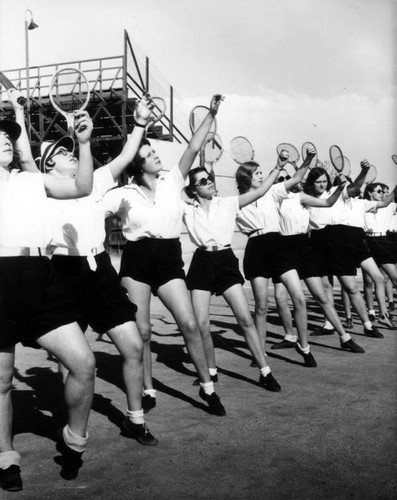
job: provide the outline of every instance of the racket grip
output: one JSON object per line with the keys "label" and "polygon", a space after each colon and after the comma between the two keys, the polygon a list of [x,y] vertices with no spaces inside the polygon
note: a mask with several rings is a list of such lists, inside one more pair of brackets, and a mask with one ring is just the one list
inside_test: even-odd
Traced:
{"label": "racket grip", "polygon": [[21,96],[19,98],[18,96],[17,102],[19,105],[24,106],[25,106],[25,105],[27,101],[27,99],[25,97]]}

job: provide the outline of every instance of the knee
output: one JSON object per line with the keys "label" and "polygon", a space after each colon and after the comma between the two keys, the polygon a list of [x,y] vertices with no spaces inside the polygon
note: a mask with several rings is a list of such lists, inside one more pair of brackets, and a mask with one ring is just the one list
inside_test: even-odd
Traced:
{"label": "knee", "polygon": [[198,329],[197,323],[194,317],[189,317],[183,320],[179,325],[180,328],[184,335],[194,335],[197,333]]}
{"label": "knee", "polygon": [[250,315],[243,315],[238,318],[238,322],[241,328],[245,329],[252,328],[254,325],[252,318]]}
{"label": "knee", "polygon": [[150,341],[151,337],[151,332],[152,332],[150,323],[145,322],[143,323],[137,323],[138,330],[141,338],[144,343],[146,343]]}
{"label": "knee", "polygon": [[8,369],[4,370],[0,370],[0,394],[5,394],[11,391],[12,385],[13,373],[13,369],[8,370]]}
{"label": "knee", "polygon": [[85,353],[78,356],[76,360],[75,356],[73,365],[70,370],[71,374],[75,375],[78,379],[87,381],[93,379],[95,376],[95,369],[96,363],[94,354],[90,351]]}
{"label": "knee", "polygon": [[256,302],[255,305],[255,315],[258,316],[265,317],[267,316],[268,308],[268,303],[264,301],[265,302]]}
{"label": "knee", "polygon": [[303,293],[298,293],[300,294],[293,295],[292,298],[294,305],[295,308],[298,309],[304,309],[306,306],[306,301],[305,297]]}
{"label": "knee", "polygon": [[203,335],[210,334],[210,322],[208,318],[202,318],[204,319],[199,319],[197,320],[197,324],[201,334]]}

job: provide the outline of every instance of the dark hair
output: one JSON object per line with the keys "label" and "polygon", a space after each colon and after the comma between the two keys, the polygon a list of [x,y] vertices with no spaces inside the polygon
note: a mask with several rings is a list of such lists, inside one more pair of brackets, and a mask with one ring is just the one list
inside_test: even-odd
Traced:
{"label": "dark hair", "polygon": [[145,162],[145,158],[142,157],[140,153],[142,147],[146,145],[151,146],[150,142],[144,137],[141,141],[139,145],[138,150],[135,156],[128,166],[125,171],[129,178],[133,176],[135,179],[139,179],[143,173],[142,167]]}
{"label": "dark hair", "polygon": [[192,199],[196,198],[195,197],[194,190],[195,192],[195,185],[196,175],[199,173],[203,172],[208,174],[208,172],[206,168],[202,167],[197,167],[191,170],[190,170],[188,175],[189,177],[189,182],[188,186],[185,187],[185,192],[188,197]]}
{"label": "dark hair", "polygon": [[331,189],[332,185],[329,175],[325,169],[321,167],[315,167],[310,170],[306,180],[303,187],[304,192],[312,196],[315,196],[314,187],[314,182],[322,176],[325,175],[327,180],[327,186],[326,190],[328,191]]}
{"label": "dark hair", "polygon": [[[10,137],[9,138],[9,139],[12,145],[13,151],[13,156],[12,160],[8,166],[9,170],[16,169],[21,170],[20,160],[19,155],[16,149],[16,141]],[[0,130],[4,130],[7,134],[9,133],[0,127]]]}
{"label": "dark hair", "polygon": [[371,200],[371,196],[370,196],[376,189],[379,186],[382,190],[383,192],[383,186],[385,185],[379,182],[374,182],[376,183],[371,183],[367,185],[364,191],[364,199]]}
{"label": "dark hair", "polygon": [[238,167],[235,176],[236,178],[237,188],[240,194],[244,194],[250,190],[252,182],[252,177],[254,173],[260,166],[257,162],[253,161],[248,161]]}

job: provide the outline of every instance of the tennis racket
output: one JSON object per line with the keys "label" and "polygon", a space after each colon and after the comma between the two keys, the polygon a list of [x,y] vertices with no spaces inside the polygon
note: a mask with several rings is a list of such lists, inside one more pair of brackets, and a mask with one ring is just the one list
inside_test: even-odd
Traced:
{"label": "tennis racket", "polygon": [[310,142],[306,142],[302,145],[301,150],[302,160],[306,160],[307,154],[308,149],[314,149],[315,153],[315,155],[308,168],[310,169],[314,167],[315,166],[317,166],[318,158],[317,150],[314,144]]}
{"label": "tennis racket", "polygon": [[74,112],[84,110],[88,104],[90,96],[90,92],[87,78],[81,71],[74,68],[67,67],[59,70],[53,75],[50,86],[49,94],[50,100],[55,110],[66,118],[68,135],[73,137],[74,129]]}
{"label": "tennis racket", "polygon": [[234,161],[240,165],[245,163],[254,159],[254,155],[255,153],[251,143],[246,137],[241,136],[237,136],[231,140],[230,145],[230,152],[232,157]]}
{"label": "tennis racket", "polygon": [[277,146],[276,150],[279,157],[284,160],[286,159],[293,165],[296,170],[297,168],[297,163],[300,159],[300,155],[296,147],[291,144],[287,143],[281,143]]}
{"label": "tennis racket", "polygon": [[329,150],[329,154],[332,166],[333,166],[335,170],[337,175],[341,174],[343,172],[344,168],[344,157],[341,150],[339,146],[335,145],[332,145]]}
{"label": "tennis racket", "polygon": [[151,100],[153,104],[153,108],[150,116],[148,124],[148,128],[155,124],[156,123],[163,118],[166,112],[167,108],[166,102],[163,98],[159,97],[152,97]]}
{"label": "tennis racket", "polygon": [[[15,86],[6,76],[3,72],[0,72],[0,82],[3,87],[7,90],[13,89],[18,90]],[[27,100],[25,97],[21,96],[20,95],[17,99],[18,105],[19,103],[22,107],[26,104]]]}
{"label": "tennis racket", "polygon": [[296,171],[294,165],[290,163],[287,163],[284,167],[280,169],[277,181],[282,182],[290,179],[295,175]]}
{"label": "tennis racket", "polygon": [[396,156],[395,154],[391,156],[392,159],[395,164],[397,165],[397,154]]}
{"label": "tennis racket", "polygon": [[204,158],[205,162],[210,166],[212,173],[213,169],[213,166],[221,157],[224,151],[222,145],[222,141],[219,135],[215,133],[215,136],[209,141],[207,141],[204,147]]}
{"label": "tennis racket", "polygon": [[[208,107],[202,105],[198,105],[193,108],[190,113],[189,118],[189,124],[192,134],[196,132],[210,111]],[[216,133],[217,129],[217,124],[215,116],[214,118],[211,127],[206,137],[205,142],[209,141],[213,139]]]}

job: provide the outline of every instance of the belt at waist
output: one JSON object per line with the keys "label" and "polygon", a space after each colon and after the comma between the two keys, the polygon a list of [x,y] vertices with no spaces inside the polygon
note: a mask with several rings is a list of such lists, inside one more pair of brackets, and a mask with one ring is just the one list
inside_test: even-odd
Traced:
{"label": "belt at waist", "polygon": [[254,230],[254,231],[248,234],[248,238],[254,237],[266,234],[269,232],[263,229],[257,229],[259,230]]}
{"label": "belt at waist", "polygon": [[94,256],[99,254],[105,251],[105,249],[103,245],[99,245],[101,246],[91,248],[88,253],[84,254],[80,253],[82,252],[76,248],[59,247],[55,247],[53,253],[52,251],[52,255],[57,255],[78,256],[85,257],[90,256]]}
{"label": "belt at waist", "polygon": [[46,256],[47,254],[46,248],[34,247],[0,247],[0,256],[3,257],[28,256],[26,257],[41,256]]}
{"label": "belt at waist", "polygon": [[228,245],[224,245],[204,246],[200,246],[199,249],[201,250],[213,252],[218,251],[224,250],[232,247],[231,246],[230,244]]}

